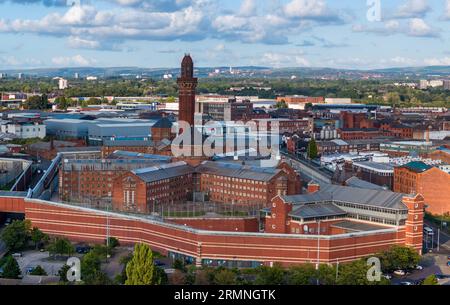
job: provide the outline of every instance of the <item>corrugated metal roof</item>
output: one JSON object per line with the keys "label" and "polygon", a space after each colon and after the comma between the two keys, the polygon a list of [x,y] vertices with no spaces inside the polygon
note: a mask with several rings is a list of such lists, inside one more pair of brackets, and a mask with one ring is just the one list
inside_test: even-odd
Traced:
{"label": "corrugated metal roof", "polygon": [[346,215],[347,213],[338,207],[332,204],[318,203],[320,204],[307,204],[296,207],[293,210],[289,215],[293,217],[308,218],[322,217],[331,216],[335,216]]}
{"label": "corrugated metal roof", "polygon": [[406,206],[402,203],[402,199],[405,195],[405,194],[382,190],[373,190],[327,184],[329,185],[322,185],[322,189],[318,192],[311,194],[302,195],[282,196],[283,200],[290,203],[295,204],[313,203],[327,201],[336,201],[367,205],[395,209],[406,209]]}

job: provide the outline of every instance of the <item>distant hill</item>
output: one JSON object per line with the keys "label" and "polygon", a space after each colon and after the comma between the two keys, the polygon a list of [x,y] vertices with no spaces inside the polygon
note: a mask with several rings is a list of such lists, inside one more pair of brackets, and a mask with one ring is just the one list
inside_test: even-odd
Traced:
{"label": "distant hill", "polygon": [[[325,78],[366,78],[370,77],[375,78],[400,78],[417,79],[431,77],[450,77],[450,66],[407,67],[405,68],[393,68],[366,70],[348,69],[320,68],[307,67],[275,68],[256,66],[243,66],[231,68],[238,74],[229,74],[230,67],[196,67],[196,73],[198,77],[206,77],[217,69],[222,72],[217,76],[226,77],[290,77],[294,75],[298,77]],[[1,70],[0,71],[12,76],[17,74],[22,73],[28,76],[41,77],[61,77],[72,78],[76,72],[82,77],[90,76],[105,77],[116,77],[123,76],[136,77],[137,75],[145,77],[161,78],[166,74],[171,74],[174,78],[180,73],[180,68],[152,68],[130,67],[70,67],[68,68],[56,68]]]}

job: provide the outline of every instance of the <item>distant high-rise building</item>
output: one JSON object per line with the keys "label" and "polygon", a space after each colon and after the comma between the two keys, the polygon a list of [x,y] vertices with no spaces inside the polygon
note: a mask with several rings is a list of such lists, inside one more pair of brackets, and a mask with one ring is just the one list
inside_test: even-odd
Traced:
{"label": "distant high-rise building", "polygon": [[428,81],[426,80],[420,80],[419,85],[419,89],[424,90],[428,88]]}
{"label": "distant high-rise building", "polygon": [[444,80],[443,83],[443,89],[446,90],[450,90],[450,80]]}
{"label": "distant high-rise building", "polygon": [[6,78],[7,76],[7,74],[5,73],[0,73],[0,79]]}
{"label": "distant high-rise building", "polygon": [[438,87],[443,86],[443,81],[441,80],[430,80],[428,84],[430,85],[428,86],[435,88],[433,87]]}
{"label": "distant high-rise building", "polygon": [[181,68],[181,75],[177,81],[179,88],[179,121],[183,121],[187,122],[192,126],[194,126],[195,100],[195,91],[198,83],[198,79],[194,77],[194,68],[193,61],[190,55],[186,54],[182,61]]}
{"label": "distant high-rise building", "polygon": [[79,73],[75,73],[74,76],[75,79],[79,79]]}
{"label": "distant high-rise building", "polygon": [[23,77],[23,73],[18,73],[18,79],[22,79]]}
{"label": "distant high-rise building", "polygon": [[62,90],[66,89],[67,87],[68,89],[68,81],[66,79],[60,78],[59,81],[58,86],[59,84],[59,89]]}

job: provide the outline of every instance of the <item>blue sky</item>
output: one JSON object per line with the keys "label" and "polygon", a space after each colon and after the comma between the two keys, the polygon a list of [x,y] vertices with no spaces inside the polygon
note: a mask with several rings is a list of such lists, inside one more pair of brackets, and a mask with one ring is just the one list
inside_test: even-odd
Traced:
{"label": "blue sky", "polygon": [[101,67],[122,66],[135,66],[151,68],[178,66],[181,58],[185,52],[191,53],[197,66],[222,66],[259,65],[277,67],[326,67],[363,69],[372,68],[434,65],[450,65],[450,0],[0,0],[0,69],[55,67],[97,66]]}

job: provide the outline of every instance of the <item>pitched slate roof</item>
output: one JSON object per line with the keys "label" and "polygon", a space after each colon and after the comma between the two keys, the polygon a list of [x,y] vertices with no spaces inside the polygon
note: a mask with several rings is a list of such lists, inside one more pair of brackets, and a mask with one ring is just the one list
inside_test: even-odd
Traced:
{"label": "pitched slate roof", "polygon": [[260,181],[269,181],[282,170],[278,169],[272,168],[264,168],[260,167],[229,163],[219,162],[203,161],[200,165],[196,167],[196,172],[207,174],[213,174],[230,177],[244,179],[248,179]]}
{"label": "pitched slate roof", "polygon": [[194,172],[194,168],[183,161],[172,163],[161,165],[157,165],[152,167],[134,170],[132,172],[146,183],[162,180],[184,175],[189,174]]}
{"label": "pitched slate roof", "polygon": [[383,190],[383,187],[369,182],[365,181],[354,176],[350,178],[345,182],[347,186],[352,187],[364,189],[381,190]]}
{"label": "pitched slate roof", "polygon": [[302,195],[282,196],[282,199],[286,202],[294,204],[317,203],[328,201],[335,201],[366,205],[384,208],[399,209],[404,209],[407,207],[402,203],[402,199],[405,195],[401,193],[395,193],[390,191],[380,190],[373,190],[335,185],[331,185],[322,185],[322,189],[315,193]]}
{"label": "pitched slate roof", "polygon": [[170,128],[172,127],[172,123],[168,118],[164,117],[163,117],[155,123],[152,127],[153,128]]}

